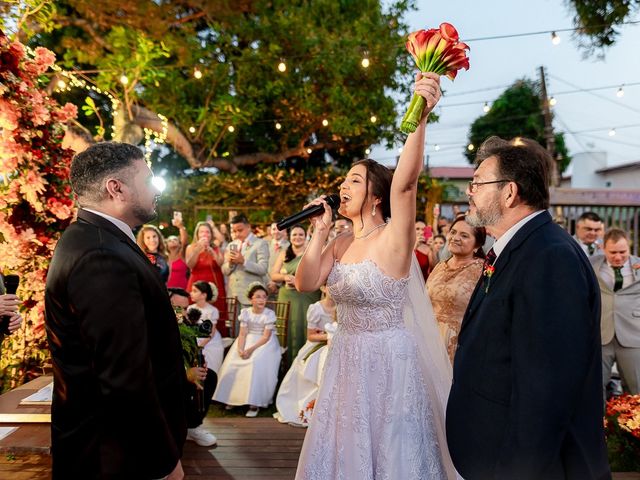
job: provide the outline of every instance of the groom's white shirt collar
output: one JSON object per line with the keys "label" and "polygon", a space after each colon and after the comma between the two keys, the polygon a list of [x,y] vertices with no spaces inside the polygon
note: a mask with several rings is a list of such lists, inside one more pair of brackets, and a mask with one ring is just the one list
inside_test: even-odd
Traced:
{"label": "groom's white shirt collar", "polygon": [[493,249],[497,259],[508,243],[522,227],[536,216],[545,211],[543,210],[539,210],[525,217],[515,224],[504,233],[493,245]]}

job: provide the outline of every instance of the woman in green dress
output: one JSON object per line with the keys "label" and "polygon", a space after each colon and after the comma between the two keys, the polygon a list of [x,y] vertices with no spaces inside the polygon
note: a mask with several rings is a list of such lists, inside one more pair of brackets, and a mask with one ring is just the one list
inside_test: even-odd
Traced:
{"label": "woman in green dress", "polygon": [[278,302],[291,302],[290,310],[287,349],[287,358],[288,364],[296,356],[299,349],[305,344],[307,324],[306,318],[308,307],[319,300],[321,295],[320,290],[305,293],[301,293],[296,290],[294,284],[296,270],[306,247],[306,230],[300,225],[295,225],[289,229],[289,238],[290,244],[288,248],[280,252],[270,272],[271,278],[274,282],[282,283],[278,293]]}

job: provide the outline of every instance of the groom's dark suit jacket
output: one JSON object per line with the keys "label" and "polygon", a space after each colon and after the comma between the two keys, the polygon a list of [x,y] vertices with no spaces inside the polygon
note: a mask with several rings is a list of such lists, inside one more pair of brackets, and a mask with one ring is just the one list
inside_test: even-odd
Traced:
{"label": "groom's dark suit jacket", "polygon": [[450,452],[456,468],[465,479],[544,480],[567,479],[581,480],[610,478],[603,429],[603,409],[601,388],[600,297],[597,281],[587,258],[575,241],[544,212],[526,223],[507,244],[495,263],[495,270],[486,293],[487,280],[482,276],[473,294],[463,320],[454,363],[454,378],[447,408],[447,435]]}
{"label": "groom's dark suit jacket", "polygon": [[46,324],[54,371],[54,392],[52,410],[52,454],[54,479],[158,479],[170,473],[180,458],[186,434],[186,426],[183,391],[186,382],[177,323],[166,289],[157,271],[136,244],[111,222],[93,213],[81,210],[77,221],[68,227],[57,245],[47,277],[46,298]]}

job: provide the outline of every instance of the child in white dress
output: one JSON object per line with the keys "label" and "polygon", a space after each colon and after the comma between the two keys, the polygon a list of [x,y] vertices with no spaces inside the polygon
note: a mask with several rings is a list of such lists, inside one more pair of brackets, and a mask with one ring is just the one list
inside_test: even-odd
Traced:
{"label": "child in white dress", "polygon": [[266,407],[272,402],[278,378],[278,371],[281,358],[281,349],[275,331],[276,316],[273,311],[265,307],[268,294],[266,288],[257,281],[249,285],[247,296],[253,307],[242,309],[239,316],[240,332],[238,337],[231,347],[220,369],[219,380],[213,399],[231,406],[250,405],[246,417],[256,417],[260,407]]}
{"label": "child in white dress", "polygon": [[335,303],[324,286],[320,288],[324,295],[323,299],[310,305],[307,311],[307,341],[299,351],[290,368],[282,382],[276,398],[276,406],[278,411],[274,414],[274,418],[283,423],[288,423],[298,426],[307,426],[308,422],[304,413],[309,405],[316,397],[320,382],[327,346],[327,334],[325,330],[325,324],[332,322],[335,314]]}
{"label": "child in white dress", "polygon": [[216,327],[217,322],[219,318],[219,312],[217,308],[211,304],[217,300],[218,294],[217,288],[215,284],[203,281],[198,281],[193,284],[190,294],[191,299],[194,303],[188,307],[187,313],[194,308],[200,311],[201,315],[198,324],[208,319],[212,324],[211,336],[207,337],[198,338],[198,346],[202,348],[207,368],[218,374],[223,360],[224,352],[224,348],[221,336]]}

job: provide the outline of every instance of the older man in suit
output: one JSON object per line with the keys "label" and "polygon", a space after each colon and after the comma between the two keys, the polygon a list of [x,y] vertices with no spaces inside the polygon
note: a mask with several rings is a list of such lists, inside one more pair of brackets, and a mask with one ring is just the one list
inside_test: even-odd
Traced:
{"label": "older man in suit", "polygon": [[590,264],[578,245],[549,215],[549,171],[551,159],[544,149],[531,140],[518,139],[508,142],[494,137],[486,141],[478,153],[478,166],[467,190],[470,206],[467,222],[474,226],[485,226],[496,242],[488,253],[483,274],[473,294],[462,323],[454,365],[454,377],[447,408],[447,437],[451,456],[458,471],[467,480],[511,480],[610,479],[602,419],[600,325],[600,301],[597,282]]}
{"label": "older man in suit", "polygon": [[618,229],[612,229],[604,236],[604,255],[590,258],[600,286],[602,302],[601,332],[602,350],[603,387],[606,397],[606,387],[611,378],[611,370],[615,360],[623,381],[629,391],[633,394],[640,394],[640,308],[640,258],[630,255],[629,240],[625,231]]}
{"label": "older man in suit", "polygon": [[70,172],[71,184],[81,206],[77,221],[68,227],[58,243],[48,272],[45,298],[47,334],[53,362],[54,388],[52,411],[52,471],[54,480],[120,478],[135,479],[184,478],[180,460],[186,435],[184,389],[186,380],[177,322],[164,284],[156,269],[136,244],[132,229],[154,218],[158,193],[151,183],[153,176],[140,150],[133,145],[111,142],[94,144],[73,159]]}
{"label": "older man in suit", "polygon": [[244,307],[248,307],[250,303],[246,296],[246,290],[250,283],[258,281],[266,285],[265,278],[268,272],[269,260],[269,246],[267,242],[253,234],[248,219],[243,215],[236,215],[230,221],[232,235],[234,239],[229,245],[225,254],[225,258],[222,268],[223,273],[228,276],[228,295],[237,297],[240,304]]}
{"label": "older man in suit", "polygon": [[587,256],[600,255],[601,251],[598,245],[598,240],[604,228],[604,223],[599,215],[590,211],[582,213],[576,222],[576,230],[574,238],[580,246]]}

